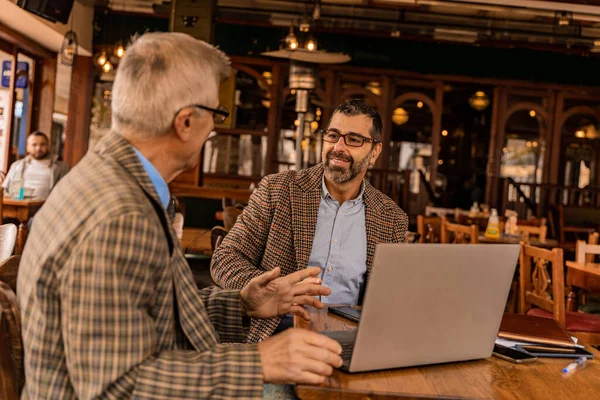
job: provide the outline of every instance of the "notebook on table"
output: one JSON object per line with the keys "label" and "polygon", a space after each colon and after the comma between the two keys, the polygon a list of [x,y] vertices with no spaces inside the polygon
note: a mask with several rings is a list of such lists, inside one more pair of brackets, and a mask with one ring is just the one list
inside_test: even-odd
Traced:
{"label": "notebook on table", "polygon": [[499,338],[536,344],[567,348],[575,348],[576,344],[571,337],[561,325],[554,319],[514,314],[504,314],[498,334]]}

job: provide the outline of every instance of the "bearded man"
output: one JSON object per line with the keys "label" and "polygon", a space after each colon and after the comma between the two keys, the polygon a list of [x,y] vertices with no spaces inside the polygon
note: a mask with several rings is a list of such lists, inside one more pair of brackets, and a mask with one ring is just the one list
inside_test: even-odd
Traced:
{"label": "bearded man", "polygon": [[19,185],[32,190],[33,196],[37,199],[46,199],[53,188],[68,172],[68,165],[58,160],[57,156],[50,153],[49,139],[45,133],[37,131],[30,134],[27,139],[27,146],[26,148],[28,155],[23,159],[16,161],[12,164],[6,177],[2,183],[3,188],[8,192],[12,183],[19,182]]}
{"label": "bearded man", "polygon": [[[365,178],[369,166],[374,164],[381,152],[382,121],[380,115],[363,100],[346,100],[336,108],[323,134],[322,164],[300,171],[287,171],[265,177],[250,199],[249,204],[213,255],[210,273],[217,284],[228,289],[242,289],[252,278],[280,266],[282,275],[289,274],[309,266],[318,266],[323,268],[319,278],[332,292],[330,296],[320,298],[325,303],[354,305],[360,303],[372,265],[376,244],[404,242],[408,223],[407,216],[392,200],[371,186]],[[258,342],[292,325],[292,317],[288,315],[269,319],[251,320],[248,342]]]}

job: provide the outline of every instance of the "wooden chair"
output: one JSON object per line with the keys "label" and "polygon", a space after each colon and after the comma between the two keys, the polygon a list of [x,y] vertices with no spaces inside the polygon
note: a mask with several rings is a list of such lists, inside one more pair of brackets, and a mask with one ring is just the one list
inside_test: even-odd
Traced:
{"label": "wooden chair", "polygon": [[439,217],[450,217],[455,218],[457,210],[453,208],[453,209],[438,207],[430,206],[426,206],[425,209],[425,216],[428,217],[436,216]]}
{"label": "wooden chair", "polygon": [[[520,299],[519,310],[521,314],[554,319],[560,323],[568,332],[590,345],[600,345],[600,316],[566,311],[565,302],[564,268],[563,259],[563,250],[559,248],[548,250],[539,248],[521,243],[520,266]],[[551,275],[547,268],[551,263]]]}
{"label": "wooden chair", "polygon": [[418,243],[420,240],[421,235],[417,231],[417,233],[409,231],[407,231],[405,237],[405,243],[409,244]]}
{"label": "wooden chair", "polygon": [[15,224],[9,223],[7,224],[0,225],[0,262],[1,262],[7,259],[13,254],[17,239],[18,228]]}
{"label": "wooden chair", "polygon": [[216,226],[212,228],[211,233],[211,248],[213,253],[218,247],[221,243],[225,236],[226,236],[228,232],[229,231],[224,228],[220,226]]}
{"label": "wooden chair", "polygon": [[517,225],[517,233],[521,236],[526,238],[532,236],[537,236],[540,242],[545,242],[547,235],[547,228],[545,225],[539,226]]}
{"label": "wooden chair", "polygon": [[3,399],[18,399],[24,384],[23,344],[21,336],[21,317],[16,296],[12,289],[5,282],[0,282],[0,375],[0,397]]}
{"label": "wooden chair", "polygon": [[462,243],[479,244],[479,229],[476,225],[472,225],[468,226],[464,225],[450,223],[444,218],[442,218],[441,233],[441,243],[456,243],[454,244]]}
{"label": "wooden chair", "polygon": [[6,283],[16,294],[16,288],[18,269],[20,261],[21,255],[14,255],[9,258],[0,264],[0,281]]}
{"label": "wooden chair", "polygon": [[223,210],[223,223],[225,230],[230,231],[234,225],[238,218],[243,212],[243,207],[239,205],[235,206],[227,207]]}
{"label": "wooden chair", "polygon": [[441,228],[442,218],[434,216],[430,217],[419,215],[417,217],[417,233],[420,235],[419,239],[419,243],[440,243]]}

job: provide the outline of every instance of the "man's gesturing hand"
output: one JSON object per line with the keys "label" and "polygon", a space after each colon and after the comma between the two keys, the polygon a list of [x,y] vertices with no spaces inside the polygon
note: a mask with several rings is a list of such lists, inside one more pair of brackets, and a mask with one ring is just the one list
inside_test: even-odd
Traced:
{"label": "man's gesturing hand", "polygon": [[309,305],[319,308],[324,308],[323,303],[313,296],[318,295],[329,295],[331,290],[320,285],[320,280],[311,280],[303,282],[306,278],[316,278],[322,270],[318,267],[310,267],[280,278],[280,268],[278,267],[272,270],[252,279],[240,292],[244,310],[249,317],[258,318],[269,318],[290,313],[298,315],[310,321],[309,314],[301,305]]}
{"label": "man's gesturing hand", "polygon": [[269,338],[258,344],[263,371],[264,381],[268,383],[295,383],[318,384],[322,383],[326,377],[332,374],[334,368],[342,366],[342,360],[340,356],[342,349],[338,342],[323,335],[303,329],[289,329],[284,332]]}

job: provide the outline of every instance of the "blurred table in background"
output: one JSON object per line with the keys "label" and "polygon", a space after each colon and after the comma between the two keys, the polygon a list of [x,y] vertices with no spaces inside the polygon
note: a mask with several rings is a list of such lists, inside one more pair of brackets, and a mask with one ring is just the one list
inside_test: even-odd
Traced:
{"label": "blurred table in background", "polygon": [[212,252],[210,240],[211,238],[211,229],[193,228],[183,228],[183,235],[180,243],[183,250],[186,255],[200,255],[211,256]]}
{"label": "blurred table in background", "polygon": [[45,200],[16,200],[5,196],[2,201],[3,205],[2,212],[2,218],[16,218],[19,222],[19,228],[17,240],[17,245],[15,254],[22,254],[28,234],[28,222],[41,207],[44,204]]}

